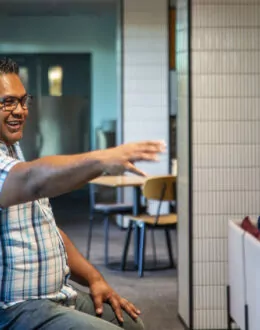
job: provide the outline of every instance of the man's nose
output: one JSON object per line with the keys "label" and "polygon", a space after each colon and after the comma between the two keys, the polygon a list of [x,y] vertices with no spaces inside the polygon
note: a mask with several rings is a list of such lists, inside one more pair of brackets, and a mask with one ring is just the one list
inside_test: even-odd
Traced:
{"label": "man's nose", "polygon": [[18,116],[22,116],[24,114],[24,110],[23,107],[22,107],[20,102],[19,102],[16,108],[16,110],[15,108],[12,112],[12,114]]}

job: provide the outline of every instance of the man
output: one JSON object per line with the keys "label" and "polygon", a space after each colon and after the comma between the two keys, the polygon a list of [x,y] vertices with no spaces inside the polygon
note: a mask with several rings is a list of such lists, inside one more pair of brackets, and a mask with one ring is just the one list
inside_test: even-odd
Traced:
{"label": "man", "polygon": [[[0,213],[0,329],[47,329],[54,330],[79,329],[95,330],[100,329],[115,330],[121,328],[128,330],[142,330],[143,325],[139,317],[140,312],[134,305],[118,295],[108,284],[97,270],[83,257],[65,234],[57,228],[48,198],[72,191],[105,172],[110,173],[128,171],[141,175],[145,175],[133,163],[137,161],[153,161],[157,159],[157,154],[164,150],[163,142],[153,141],[128,144],[109,149],[68,156],[50,156],[28,162],[24,160],[18,142],[22,137],[24,125],[27,117],[30,99],[18,75],[18,65],[9,59],[0,60]],[[72,288],[68,283],[70,274],[80,283],[89,287],[90,295]]]}

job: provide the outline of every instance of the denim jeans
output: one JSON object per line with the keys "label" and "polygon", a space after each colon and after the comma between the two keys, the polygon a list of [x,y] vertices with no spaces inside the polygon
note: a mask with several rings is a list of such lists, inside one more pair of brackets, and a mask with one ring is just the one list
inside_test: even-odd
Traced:
{"label": "denim jeans", "polygon": [[75,310],[70,308],[49,300],[30,300],[18,304],[5,310],[0,310],[0,329],[9,330],[32,330],[36,329],[61,330],[67,330],[72,329],[79,330],[83,329],[90,330],[122,330],[122,328],[126,330],[141,330],[145,329],[141,320],[134,321],[127,313],[123,312],[124,323],[120,325],[110,305],[106,303],[104,304],[102,317],[96,317],[93,302],[90,295],[84,292],[77,290],[78,294]]}

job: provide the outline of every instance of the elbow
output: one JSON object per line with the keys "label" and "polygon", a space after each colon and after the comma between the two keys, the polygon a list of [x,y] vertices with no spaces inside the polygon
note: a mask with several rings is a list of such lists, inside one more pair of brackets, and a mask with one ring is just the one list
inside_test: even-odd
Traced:
{"label": "elbow", "polygon": [[27,186],[28,198],[30,201],[39,199],[45,197],[44,194],[44,183],[43,185],[44,180],[42,180],[41,176],[39,172],[40,171],[35,171],[35,169],[29,166],[26,170],[25,176],[25,180],[24,184]]}

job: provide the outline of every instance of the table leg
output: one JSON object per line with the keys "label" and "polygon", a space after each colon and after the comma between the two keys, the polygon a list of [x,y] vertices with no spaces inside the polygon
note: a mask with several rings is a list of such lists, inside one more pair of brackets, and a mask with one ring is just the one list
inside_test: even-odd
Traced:
{"label": "table leg", "polygon": [[141,206],[141,188],[138,186],[133,188],[133,215],[136,216],[140,214]]}

